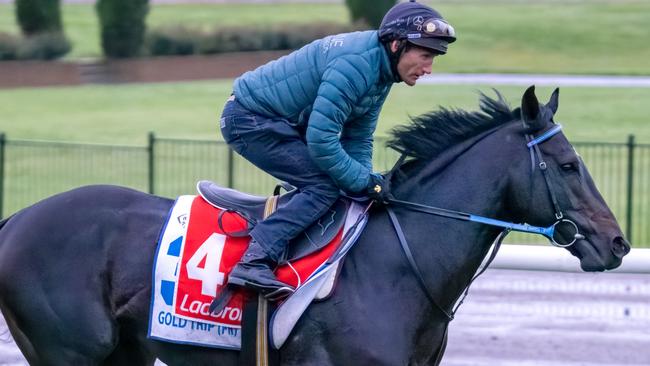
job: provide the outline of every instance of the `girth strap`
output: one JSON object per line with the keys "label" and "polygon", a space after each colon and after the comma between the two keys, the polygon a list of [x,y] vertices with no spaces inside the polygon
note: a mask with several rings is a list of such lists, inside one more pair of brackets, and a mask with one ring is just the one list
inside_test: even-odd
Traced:
{"label": "girth strap", "polygon": [[[256,294],[256,296],[249,298],[244,305],[244,314],[242,322],[242,341],[240,354],[239,365],[244,366],[271,366],[279,364],[279,352],[269,348],[268,343],[269,319],[270,305],[267,299],[261,294]],[[279,196],[275,195],[269,197],[266,202],[264,212],[264,218],[268,217],[276,210]],[[255,333],[254,339],[244,332],[248,333],[250,331]]]}
{"label": "girth strap", "polygon": [[[269,304],[267,299],[262,294],[258,294],[257,303],[258,301],[256,332],[256,366],[269,366],[269,351],[268,342],[269,338],[268,334],[269,316]],[[279,195],[275,195],[268,198],[265,208],[264,217],[265,219],[275,212],[277,208],[278,199]]]}

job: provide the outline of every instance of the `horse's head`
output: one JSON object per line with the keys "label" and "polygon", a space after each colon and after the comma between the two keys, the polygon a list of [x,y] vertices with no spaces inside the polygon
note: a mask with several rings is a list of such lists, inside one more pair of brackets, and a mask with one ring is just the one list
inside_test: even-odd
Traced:
{"label": "horse's head", "polygon": [[553,118],[558,108],[559,89],[555,90],[547,104],[539,104],[533,85],[523,94],[521,109],[521,120],[524,128],[519,130],[521,145],[520,157],[516,158],[516,168],[511,170],[509,190],[510,194],[509,210],[517,217],[523,217],[529,224],[547,226],[557,222],[554,238],[559,243],[574,243],[566,248],[580,260],[581,268],[586,271],[601,271],[618,267],[630,248],[614,216],[597,189],[581,158],[563,134],[559,132],[559,125],[554,122]]}
{"label": "horse's head", "polygon": [[[404,200],[517,222],[524,222],[536,226],[535,230],[522,230],[542,233],[537,229],[544,229],[544,234],[551,236],[555,243],[565,247],[580,260],[582,269],[586,271],[601,271],[618,267],[630,248],[615,218],[597,189],[581,158],[562,133],[560,125],[555,123],[554,116],[558,108],[559,90],[555,91],[547,104],[539,104],[533,86],[524,93],[521,107],[513,111],[498,93],[498,100],[483,96],[481,100],[481,110],[476,112],[443,109],[413,118],[411,124],[395,128],[388,145],[412,158],[400,167],[400,174],[392,176],[395,197]],[[485,235],[486,232],[452,231],[455,240],[463,240],[462,236]]]}

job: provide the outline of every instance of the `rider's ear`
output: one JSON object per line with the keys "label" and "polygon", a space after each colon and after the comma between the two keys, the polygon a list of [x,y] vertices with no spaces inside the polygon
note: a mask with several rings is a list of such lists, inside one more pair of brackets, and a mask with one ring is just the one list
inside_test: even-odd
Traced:
{"label": "rider's ear", "polygon": [[552,94],[549,101],[546,105],[552,112],[554,116],[556,112],[557,112],[559,103],[559,88],[556,88]]}
{"label": "rider's ear", "polygon": [[538,129],[539,121],[538,123],[538,118],[540,111],[540,106],[537,98],[535,94],[535,86],[531,85],[525,92],[522,98],[521,109],[521,116],[524,126],[528,129],[533,131]]}
{"label": "rider's ear", "polygon": [[391,52],[396,53],[398,51],[399,47],[399,42],[398,40],[394,40],[390,42],[390,48]]}

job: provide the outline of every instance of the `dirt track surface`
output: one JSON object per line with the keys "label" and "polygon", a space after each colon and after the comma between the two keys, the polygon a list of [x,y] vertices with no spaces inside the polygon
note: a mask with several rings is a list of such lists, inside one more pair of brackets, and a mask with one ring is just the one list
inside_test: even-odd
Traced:
{"label": "dirt track surface", "polygon": [[450,327],[450,336],[447,353],[442,366],[485,366],[489,365],[510,366],[538,365],[543,366],[613,366],[624,365],[633,366],[650,365],[650,275],[642,275],[603,273],[563,273],[497,270],[490,270],[484,277],[479,279]]}
{"label": "dirt track surface", "polygon": [[[443,366],[615,366],[650,366],[650,275],[561,273],[524,271],[489,270],[483,277],[477,280],[467,300],[458,313],[450,328],[450,338]],[[0,344],[0,365],[26,365],[14,342]],[[7,331],[1,339],[11,339]],[[0,329],[7,329],[2,321]]]}

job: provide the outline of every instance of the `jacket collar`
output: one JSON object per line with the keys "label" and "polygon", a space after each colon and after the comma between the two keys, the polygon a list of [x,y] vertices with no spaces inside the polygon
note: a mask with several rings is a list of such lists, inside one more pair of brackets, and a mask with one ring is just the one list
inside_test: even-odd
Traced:
{"label": "jacket collar", "polygon": [[380,80],[385,83],[398,83],[402,81],[397,71],[397,60],[393,61],[389,53],[389,44],[379,43],[379,47],[381,48],[380,55]]}

